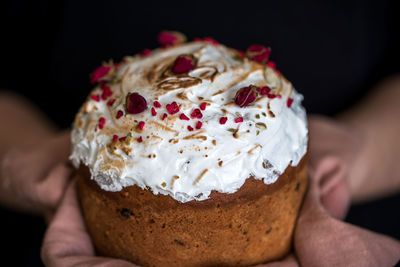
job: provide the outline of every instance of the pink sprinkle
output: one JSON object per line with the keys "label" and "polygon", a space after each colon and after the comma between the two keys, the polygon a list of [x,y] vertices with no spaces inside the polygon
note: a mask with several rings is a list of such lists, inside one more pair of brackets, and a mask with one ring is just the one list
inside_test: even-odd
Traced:
{"label": "pink sprinkle", "polygon": [[188,118],[186,115],[182,113],[182,115],[181,113],[179,118],[182,120],[189,120],[189,116]]}
{"label": "pink sprinkle", "polygon": [[101,66],[99,67],[91,73],[90,74],[90,81],[92,84],[97,82],[105,76],[106,76],[111,69],[111,67],[109,66]]}
{"label": "pink sprinkle", "polygon": [[202,126],[202,122],[200,121],[198,121],[196,125],[196,129],[200,129]]}
{"label": "pink sprinkle", "polygon": [[277,94],[276,97],[280,99],[283,97],[279,94]]}
{"label": "pink sprinkle", "polygon": [[151,54],[153,52],[151,50],[146,48],[147,49],[145,49],[138,54],[141,56],[147,56]]}
{"label": "pink sprinkle", "polygon": [[160,108],[161,106],[161,105],[158,101],[154,101],[153,105],[154,105],[155,108]]}
{"label": "pink sprinkle", "polygon": [[90,98],[95,101],[98,102],[100,101],[100,97],[97,95],[91,95]]}
{"label": "pink sprinkle", "polygon": [[287,103],[287,107],[290,108],[293,102],[293,99],[292,98],[288,98]]}
{"label": "pink sprinkle", "polygon": [[262,95],[267,95],[269,94],[271,90],[268,86],[263,86],[265,87],[258,88],[259,93]]}
{"label": "pink sprinkle", "polygon": [[280,71],[279,70],[275,70],[276,74],[279,75],[280,73]]}
{"label": "pink sprinkle", "polygon": [[145,126],[145,122],[144,121],[140,121],[138,124],[139,129],[142,130],[143,130],[144,126]]}
{"label": "pink sprinkle", "polygon": [[116,117],[116,119],[118,119],[122,117],[123,115],[123,111],[122,110],[118,110]]}
{"label": "pink sprinkle", "polygon": [[111,98],[113,99],[110,99],[107,103],[108,106],[112,106],[115,101],[115,98]]}
{"label": "pink sprinkle", "polygon": [[200,107],[201,110],[205,110],[207,105],[207,103],[206,102],[202,102],[199,107]]}
{"label": "pink sprinkle", "polygon": [[176,113],[179,112],[179,107],[175,101],[170,104],[168,104],[167,103],[166,108],[169,114],[171,114],[171,115]]}
{"label": "pink sprinkle", "polygon": [[143,140],[141,135],[137,140],[140,144]]}
{"label": "pink sprinkle", "polygon": [[104,129],[103,128],[105,124],[106,120],[104,117],[100,117],[99,120],[99,124],[98,124],[100,129]]}
{"label": "pink sprinkle", "polygon": [[193,131],[194,130],[192,126],[188,125],[190,126],[187,126],[187,128],[189,131]]}
{"label": "pink sprinkle", "polygon": [[106,100],[108,97],[112,95],[112,91],[111,91],[110,87],[105,84],[101,84],[101,86],[100,86],[103,91],[103,92],[101,96],[102,100]]}
{"label": "pink sprinkle", "polygon": [[162,121],[163,120],[167,117],[167,114],[165,112],[162,117]]}
{"label": "pink sprinkle", "polygon": [[113,135],[113,137],[112,141],[115,142],[118,140],[118,135]]}
{"label": "pink sprinkle", "polygon": [[273,61],[269,61],[265,64],[268,66],[274,69],[276,69],[276,63]]}
{"label": "pink sprinkle", "polygon": [[196,118],[201,119],[203,116],[200,110],[201,109],[194,109],[191,114],[191,118],[194,119]]}
{"label": "pink sprinkle", "polygon": [[228,118],[226,117],[221,117],[219,121],[219,123],[223,125],[224,124],[226,123]]}
{"label": "pink sprinkle", "polygon": [[156,116],[157,114],[156,109],[155,111],[154,107],[152,107],[151,112],[152,112],[152,116]]}
{"label": "pink sprinkle", "polygon": [[122,142],[126,140],[126,136],[124,137],[119,138],[119,142],[120,141]]}
{"label": "pink sprinkle", "polygon": [[240,118],[235,118],[234,122],[235,120],[235,123],[237,123],[243,122],[243,117],[238,117]]}
{"label": "pink sprinkle", "polygon": [[267,96],[269,99],[273,99],[277,97],[277,95],[270,93],[268,93]]}

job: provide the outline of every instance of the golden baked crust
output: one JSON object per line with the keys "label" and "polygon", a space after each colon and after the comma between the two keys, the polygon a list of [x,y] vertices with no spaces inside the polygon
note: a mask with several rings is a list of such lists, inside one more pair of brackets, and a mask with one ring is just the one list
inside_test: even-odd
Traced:
{"label": "golden baked crust", "polygon": [[202,201],[193,201],[181,203],[166,195],[154,195],[150,190],[143,190],[137,186],[127,187],[118,192],[103,191],[91,178],[87,167],[81,167],[77,173],[78,179],[78,193],[87,227],[99,255],[125,259],[142,266],[245,266],[280,259],[290,251],[292,242],[294,227],[308,183],[305,156],[296,167],[289,166],[274,184],[266,185],[262,181],[249,178],[237,192],[230,194],[212,192],[209,199]]}

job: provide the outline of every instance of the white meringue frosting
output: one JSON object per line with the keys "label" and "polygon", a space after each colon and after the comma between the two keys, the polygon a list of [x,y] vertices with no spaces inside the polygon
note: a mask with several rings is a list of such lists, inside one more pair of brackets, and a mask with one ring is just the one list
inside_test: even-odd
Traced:
{"label": "white meringue frosting", "polygon": [[[263,179],[265,184],[273,184],[289,165],[296,166],[306,153],[308,134],[305,109],[301,106],[302,95],[296,92],[290,82],[272,68],[247,59],[241,59],[235,50],[220,44],[216,45],[205,42],[193,42],[174,47],[154,50],[149,56],[128,57],[113,73],[113,78],[107,83],[113,94],[106,100],[88,98],[76,116],[72,132],[72,153],[70,158],[76,167],[82,164],[88,166],[92,177],[104,191],[119,191],[124,187],[136,185],[144,189],[149,189],[155,194],[167,194],[181,202],[207,199],[213,190],[223,193],[235,193],[248,178]],[[269,86],[272,93],[281,96],[270,99],[267,95],[259,95],[255,103],[242,108],[235,104],[234,98],[238,90],[253,84],[258,87]],[[169,70],[178,55],[193,55],[196,60],[196,67],[185,75],[176,75]],[[147,100],[147,109],[138,114],[128,114],[125,107],[127,94],[137,92]],[[207,103],[206,110],[201,110],[202,118],[191,119],[191,113],[203,102]],[[175,101],[180,106],[180,112],[170,115],[165,106]],[[100,85],[92,90],[91,96],[101,94]],[[162,106],[156,109],[153,105],[154,101],[158,101]],[[137,125],[142,120],[145,124],[141,131]],[[220,117],[228,117],[225,124],[220,123]],[[183,112],[190,120],[179,119]],[[99,127],[99,118],[104,118],[103,127]],[[201,129],[196,129],[197,121],[202,121]],[[117,119],[117,112],[122,110],[123,116]],[[236,123],[234,119],[241,117],[244,121]],[[112,106],[107,100],[116,99]],[[152,114],[152,106],[158,115]],[[188,126],[194,127],[192,131],[188,131]],[[169,115],[162,119],[164,113]]]}

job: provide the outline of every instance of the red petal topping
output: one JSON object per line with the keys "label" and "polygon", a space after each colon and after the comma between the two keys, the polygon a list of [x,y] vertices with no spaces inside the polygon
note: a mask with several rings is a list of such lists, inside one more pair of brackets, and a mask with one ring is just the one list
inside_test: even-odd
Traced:
{"label": "red petal topping", "polygon": [[267,86],[263,86],[265,87],[258,88],[258,92],[262,95],[266,95],[270,93],[271,89]]}
{"label": "red petal topping", "polygon": [[154,105],[155,108],[160,108],[161,106],[161,105],[158,101],[154,101],[153,105]]}
{"label": "red petal topping", "polygon": [[103,92],[101,96],[102,99],[105,100],[110,96],[112,95],[112,91],[111,91],[110,87],[105,84],[101,84],[101,86],[100,86]]}
{"label": "red petal topping", "polygon": [[271,52],[271,48],[259,45],[252,45],[247,49],[246,53],[247,55],[250,59],[262,64],[265,64],[268,60]]}
{"label": "red petal topping", "polygon": [[277,95],[270,93],[268,93],[267,96],[269,99],[273,99],[277,97]]}
{"label": "red petal topping", "polygon": [[168,104],[167,103],[166,108],[169,114],[171,114],[171,115],[176,113],[179,112],[179,107],[175,101],[170,104]]}
{"label": "red petal topping", "polygon": [[268,66],[274,69],[276,69],[276,63],[273,61],[269,61],[265,64]]}
{"label": "red petal topping", "polygon": [[98,102],[100,101],[100,97],[97,95],[91,95],[90,98],[95,101]]}
{"label": "red petal topping", "polygon": [[164,48],[170,46],[174,46],[178,45],[186,40],[186,38],[183,34],[179,32],[169,31],[162,31],[158,36],[158,41]]}
{"label": "red petal topping", "polygon": [[200,129],[202,127],[202,123],[203,122],[199,121],[197,122],[195,127],[197,128],[195,129]]}
{"label": "red petal topping", "polygon": [[235,118],[234,122],[235,120],[235,123],[237,123],[243,122],[243,117],[238,117],[240,118]]}
{"label": "red petal topping", "polygon": [[167,117],[167,114],[165,112],[162,117],[162,121],[163,120]]}
{"label": "red petal topping", "polygon": [[228,118],[226,117],[221,117],[219,121],[219,123],[223,125],[224,124],[225,124]]}
{"label": "red petal topping", "polygon": [[107,103],[107,105],[112,106],[115,101],[115,98],[110,99]]}
{"label": "red petal topping", "polygon": [[183,120],[189,120],[189,116],[188,118],[185,114],[182,113],[180,116],[180,119]]}
{"label": "red petal topping", "polygon": [[126,109],[128,113],[133,114],[137,114],[143,112],[147,107],[147,103],[144,97],[140,95],[137,93],[129,93],[126,98]]}
{"label": "red petal topping", "polygon": [[258,95],[257,87],[252,85],[251,85],[247,87],[244,87],[238,90],[235,97],[235,102],[238,106],[242,108],[247,106],[253,103],[256,99]]}
{"label": "red petal topping", "polygon": [[105,124],[106,120],[104,117],[100,117],[99,120],[99,121],[98,125],[100,129],[104,129],[103,128]]}
{"label": "red petal topping", "polygon": [[140,144],[143,140],[141,135],[137,140]]}
{"label": "red petal topping", "polygon": [[111,66],[101,66],[99,67],[91,73],[90,74],[90,81],[92,84],[97,82],[102,78],[107,75],[110,70],[111,70]]}
{"label": "red petal topping", "polygon": [[194,40],[196,42],[204,42],[210,43],[212,44],[217,45],[220,43],[211,37],[207,37],[201,38],[196,37]]}
{"label": "red petal topping", "polygon": [[119,138],[119,142],[120,140],[122,142],[126,140],[126,136]]}
{"label": "red petal topping", "polygon": [[187,128],[189,131],[193,131],[194,130],[192,126],[188,125],[190,126],[187,126]]}
{"label": "red petal topping", "polygon": [[154,108],[153,106],[151,110],[152,116],[156,116],[157,114],[156,110]]}
{"label": "red petal topping", "polygon": [[193,110],[191,114],[191,118],[194,119],[196,118],[201,119],[203,116],[200,110],[200,109],[197,108]]}
{"label": "red petal topping", "polygon": [[151,50],[146,48],[147,49],[145,49],[138,54],[141,56],[147,56],[151,54],[153,52]]}
{"label": "red petal topping", "polygon": [[123,115],[123,111],[122,110],[118,110],[116,117],[116,119],[118,119],[122,117]]}
{"label": "red petal topping", "polygon": [[290,108],[293,102],[293,99],[292,98],[288,98],[287,103],[287,107]]}
{"label": "red petal topping", "polygon": [[142,130],[143,130],[144,126],[145,126],[145,122],[144,121],[140,121],[138,124],[139,129]]}
{"label": "red petal topping", "polygon": [[194,69],[195,68],[193,60],[193,58],[189,56],[185,55],[180,55],[182,56],[178,56],[174,62],[172,68],[172,72],[179,74],[189,72],[189,71]]}
{"label": "red petal topping", "polygon": [[199,107],[200,107],[201,110],[205,110],[207,105],[207,103],[206,102],[202,102]]}
{"label": "red petal topping", "polygon": [[245,52],[241,50],[237,50],[237,53],[241,58],[245,58],[246,56]]}
{"label": "red petal topping", "polygon": [[113,135],[113,137],[112,141],[115,142],[118,140],[118,135]]}

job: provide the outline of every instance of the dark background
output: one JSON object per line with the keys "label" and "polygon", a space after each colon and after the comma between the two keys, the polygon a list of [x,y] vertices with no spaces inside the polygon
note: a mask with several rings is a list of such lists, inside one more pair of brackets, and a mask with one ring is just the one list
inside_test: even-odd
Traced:
{"label": "dark background", "polygon": [[[74,116],[91,89],[88,74],[105,60],[112,58],[117,62],[125,55],[133,55],[144,49],[157,47],[156,36],[162,30],[177,30],[185,33],[188,38],[211,36],[226,45],[244,50],[251,44],[257,43],[272,47],[271,59],[277,62],[278,68],[305,97],[304,104],[308,112],[334,115],[357,103],[375,84],[389,75],[399,71],[399,24],[398,19],[399,1],[380,0],[370,1],[335,1],[331,0],[239,2],[211,1],[160,2],[148,1],[115,1],[41,0],[37,1],[16,0],[1,2],[0,10],[6,10],[0,18],[0,88],[14,91],[27,97],[35,103],[58,125],[63,128],[70,127]],[[39,252],[45,225],[41,218],[21,214],[0,209],[2,243],[8,246],[3,252],[2,261],[13,260],[13,266],[40,266]],[[346,221],[400,239],[400,217],[399,212],[400,194],[352,207]]]}

